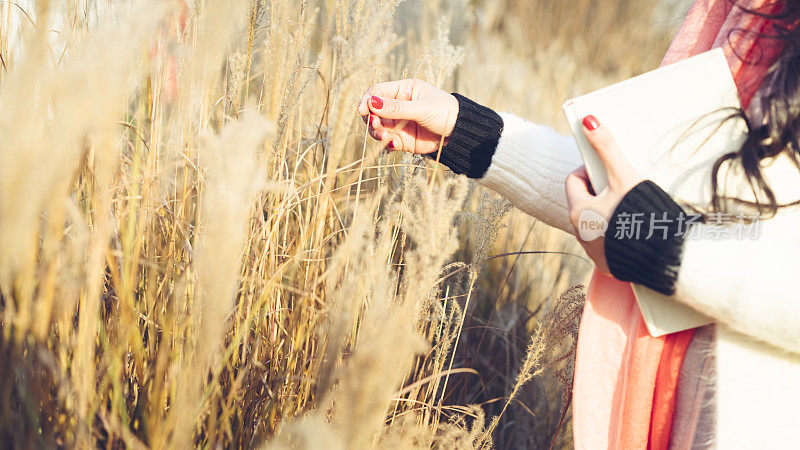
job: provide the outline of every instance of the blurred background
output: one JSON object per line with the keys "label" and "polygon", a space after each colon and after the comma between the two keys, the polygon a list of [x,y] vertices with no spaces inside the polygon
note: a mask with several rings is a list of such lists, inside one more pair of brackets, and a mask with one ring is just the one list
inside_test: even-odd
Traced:
{"label": "blurred background", "polygon": [[423,158],[380,152],[354,110],[358,99],[376,82],[412,76],[567,133],[560,107],[564,100],[656,68],[692,2],[688,0],[290,0],[182,1],[20,0],[0,3],[0,441],[4,447],[203,448],[571,448],[570,403],[573,346],[591,264],[573,238],[515,210],[491,192]]}

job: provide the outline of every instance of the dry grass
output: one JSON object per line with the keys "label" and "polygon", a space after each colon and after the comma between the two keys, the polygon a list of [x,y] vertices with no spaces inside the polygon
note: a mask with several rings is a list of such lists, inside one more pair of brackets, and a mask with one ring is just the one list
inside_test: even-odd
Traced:
{"label": "dry grass", "polygon": [[[620,0],[607,9],[590,0],[480,1],[269,0],[184,2],[66,0],[0,3],[0,406],[0,441],[5,447],[151,448],[196,447],[353,448],[413,448],[540,447],[569,445],[567,410],[572,345],[582,297],[578,288],[558,294],[583,280],[589,269],[574,242],[509,208],[505,202],[417,157],[384,154],[368,139],[354,109],[357,99],[373,82],[413,75],[531,118],[558,125],[563,98],[656,66],[676,23],[653,25],[654,5],[647,0]],[[517,254],[521,250],[543,250],[578,254]],[[567,29],[585,30],[578,40]]]}

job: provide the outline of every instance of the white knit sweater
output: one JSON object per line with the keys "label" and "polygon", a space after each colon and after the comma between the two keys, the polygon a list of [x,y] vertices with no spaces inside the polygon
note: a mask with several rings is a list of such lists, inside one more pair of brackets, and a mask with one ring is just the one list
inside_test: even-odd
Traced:
{"label": "white knit sweater", "polygon": [[[717,431],[717,448],[775,448],[800,447],[794,432],[800,430],[800,292],[794,280],[800,275],[800,208],[783,209],[776,217],[761,222],[757,239],[685,240],[674,300],[690,306],[713,319],[718,324],[715,345],[717,361]],[[552,128],[532,123],[508,112],[502,112],[503,130],[487,171],[477,181],[507,198],[519,209],[552,226],[574,234],[568,215],[564,182],[567,175],[582,163],[574,138],[557,133]],[[800,194],[800,176],[795,169],[782,165],[767,174],[781,201],[797,199]]]}

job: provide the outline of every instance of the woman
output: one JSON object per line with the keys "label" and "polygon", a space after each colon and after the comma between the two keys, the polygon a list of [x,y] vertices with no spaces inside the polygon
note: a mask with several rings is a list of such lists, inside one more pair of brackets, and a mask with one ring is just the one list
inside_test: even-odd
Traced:
{"label": "woman", "polygon": [[[796,448],[795,430],[800,430],[800,293],[790,284],[800,267],[795,258],[800,248],[800,174],[797,162],[800,151],[800,31],[795,26],[800,18],[800,3],[796,0],[696,0],[661,65],[721,46],[725,52],[745,109],[739,112],[748,125],[748,138],[739,151],[719,157],[720,168],[725,162],[744,170],[743,183],[753,191],[752,202],[727,200],[722,182],[706,212],[717,213],[748,206],[763,214],[757,239],[685,239],[690,230],[700,235],[712,225],[696,222],[681,234],[672,226],[664,238],[656,232],[651,239],[622,239],[615,234],[621,215],[638,213],[675,218],[685,210],[650,180],[644,180],[632,170],[599,117],[586,116],[583,131],[603,161],[609,176],[609,187],[594,195],[573,139],[505,112],[498,113],[459,94],[449,94],[417,79],[378,84],[363,96],[357,110],[368,123],[371,135],[389,149],[424,154],[500,193],[523,211],[552,226],[575,235],[581,210],[591,209],[602,213],[609,224],[605,236],[588,242],[579,240],[596,265],[587,293],[587,302],[580,325],[573,394],[573,427],[576,448]],[[711,317],[715,324],[657,338],[648,336],[628,281],[652,288]]]}

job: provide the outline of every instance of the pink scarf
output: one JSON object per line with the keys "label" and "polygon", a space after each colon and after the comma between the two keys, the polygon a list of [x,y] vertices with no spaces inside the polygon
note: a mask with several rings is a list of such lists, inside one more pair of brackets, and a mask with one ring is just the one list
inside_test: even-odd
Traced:
{"label": "pink scarf", "polygon": [[[667,448],[672,422],[675,388],[680,367],[694,330],[653,338],[648,334],[630,284],[602,274],[595,269],[588,287],[587,300],[579,330],[573,390],[573,428],[575,449],[628,449]],[[696,0],[662,61],[663,66],[716,47],[723,47],[739,91],[743,106],[747,107],[761,82],[767,69],[781,49],[774,42],[764,38],[760,46],[757,36],[740,30],[770,33],[767,20],[744,12],[732,5],[730,0]],[[775,13],[776,6],[765,0],[741,0],[736,3],[746,8]]]}

